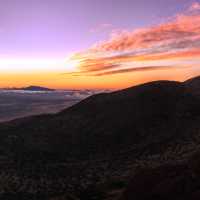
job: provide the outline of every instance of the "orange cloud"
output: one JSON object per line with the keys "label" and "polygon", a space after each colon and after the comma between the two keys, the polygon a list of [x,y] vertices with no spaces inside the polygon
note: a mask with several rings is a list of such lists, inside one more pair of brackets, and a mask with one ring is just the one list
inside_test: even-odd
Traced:
{"label": "orange cloud", "polygon": [[[163,70],[167,70],[173,68],[177,67],[176,68],[178,67],[176,66],[147,66],[145,67],[129,68],[125,69],[111,70],[106,72],[102,72],[94,74],[94,76],[97,76],[110,75],[123,73],[132,72],[141,72],[148,71]],[[179,69],[181,67],[179,66],[178,66]]]}
{"label": "orange cloud", "polygon": [[188,50],[175,52],[166,53],[153,55],[147,55],[135,57],[135,59],[133,56],[133,60],[147,61],[158,60],[163,60],[170,59],[170,60],[174,59],[178,59],[183,58],[181,59],[200,57],[200,49],[192,49]]}
{"label": "orange cloud", "polygon": [[140,29],[135,31],[129,32],[123,32],[116,35],[109,40],[95,45],[93,49],[97,51],[118,51],[133,50],[137,49],[144,48],[156,47],[157,45],[161,45],[164,43],[173,44],[173,42],[179,40],[184,41],[189,39],[191,40],[195,40],[195,37],[199,39],[200,33],[200,15],[192,15],[188,16],[184,15],[178,15],[174,21],[165,23],[160,25],[148,28]]}
{"label": "orange cloud", "polygon": [[[170,66],[177,66],[171,62],[178,60],[182,62],[182,66],[186,66],[185,59],[200,58],[200,12],[200,3],[193,3],[189,9],[189,10],[182,14],[178,14],[171,20],[161,24],[131,31],[122,31],[111,35],[107,41],[100,42],[84,52],[80,52],[74,55],[73,58],[79,60],[79,70],[78,74],[99,75],[105,75],[128,72],[152,70],[164,68],[169,65],[170,60]],[[160,61],[167,61],[163,66],[159,64]],[[158,64],[153,65],[158,60]],[[152,67],[152,63],[149,62],[154,62]],[[148,68],[145,66],[151,66]]]}

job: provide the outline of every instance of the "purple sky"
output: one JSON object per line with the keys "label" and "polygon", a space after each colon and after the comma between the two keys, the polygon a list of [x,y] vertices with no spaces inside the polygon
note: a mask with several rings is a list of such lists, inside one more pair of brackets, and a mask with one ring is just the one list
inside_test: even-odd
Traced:
{"label": "purple sky", "polygon": [[47,86],[58,88],[121,88],[153,80],[163,79],[174,80],[182,80],[200,74],[200,0],[0,0],[0,87],[35,85]]}
{"label": "purple sky", "polygon": [[[0,11],[0,57],[5,56],[10,58],[15,57],[56,57],[63,57],[69,54],[89,47],[97,42],[108,38],[110,30],[117,29],[132,29],[158,23],[160,21],[188,7],[193,1],[187,0],[114,0],[31,0],[1,0]],[[111,24],[112,26],[105,26],[101,24]]]}

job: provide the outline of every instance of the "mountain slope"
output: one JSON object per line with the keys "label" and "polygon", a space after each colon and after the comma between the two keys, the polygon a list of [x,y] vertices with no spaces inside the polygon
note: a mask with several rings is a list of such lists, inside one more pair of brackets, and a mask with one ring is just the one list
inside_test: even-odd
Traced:
{"label": "mountain slope", "polygon": [[147,167],[140,170],[134,175],[128,186],[123,194],[119,200],[130,200],[134,199],[139,200],[158,200],[156,199],[172,200],[170,199],[177,200],[181,199],[184,200],[196,200],[200,198],[200,173],[199,169],[200,165],[200,152],[197,151],[180,162],[176,161],[172,163],[166,163],[156,167]]}
{"label": "mountain slope", "polygon": [[[193,118],[198,120],[200,110],[198,100],[184,89],[186,88],[181,83],[163,81],[165,82],[155,82],[139,86],[116,92],[105,94],[99,94],[86,99],[74,106],[56,115],[40,116],[17,121],[10,126],[7,130],[10,134],[15,134],[23,138],[23,143],[28,147],[24,149],[27,153],[27,148],[33,150],[38,149],[50,151],[66,152],[74,152],[88,155],[94,151],[94,154],[99,153],[111,152],[127,150],[128,148],[141,143],[144,145],[151,141],[160,142],[163,140],[187,136],[187,134],[192,134],[187,132],[187,127],[184,127],[183,120],[193,124]],[[41,143],[34,142],[36,137]]]}
{"label": "mountain slope", "polygon": [[[199,132],[200,134],[200,108],[199,97],[194,91],[198,90],[198,86],[194,89],[189,83],[185,83],[166,81],[158,81],[145,84],[119,91],[94,95],[67,109],[55,115],[44,115],[21,119],[2,124],[0,126],[0,164],[7,174],[13,174],[25,183],[31,178],[32,183],[36,189],[35,194],[42,188],[39,194],[60,195],[67,191],[77,195],[81,196],[83,188],[112,180],[123,181],[127,182],[136,168],[146,165],[160,165],[161,163],[185,158],[188,154],[197,149],[200,141]],[[48,185],[48,193],[46,188],[41,187],[40,178]],[[53,185],[59,185],[59,190],[55,190]],[[11,180],[11,185],[15,184]],[[29,189],[24,190],[29,193]]]}
{"label": "mountain slope", "polygon": [[185,85],[188,90],[191,93],[196,96],[200,97],[200,77],[196,77],[191,79],[190,79],[184,82]]}

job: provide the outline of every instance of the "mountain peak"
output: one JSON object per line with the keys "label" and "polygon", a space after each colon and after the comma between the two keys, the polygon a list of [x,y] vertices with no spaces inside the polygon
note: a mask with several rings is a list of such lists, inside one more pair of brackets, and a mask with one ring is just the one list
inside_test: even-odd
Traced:
{"label": "mountain peak", "polygon": [[184,83],[189,84],[191,84],[195,82],[198,83],[196,82],[200,83],[200,76],[196,76],[198,77],[194,77],[186,80]]}
{"label": "mountain peak", "polygon": [[54,89],[46,88],[47,87],[35,86],[27,86],[29,87],[19,88],[23,90],[34,91],[54,91]]}
{"label": "mountain peak", "polygon": [[192,78],[185,81],[184,84],[187,89],[190,90],[190,91],[193,95],[200,96],[200,76],[199,76]]}

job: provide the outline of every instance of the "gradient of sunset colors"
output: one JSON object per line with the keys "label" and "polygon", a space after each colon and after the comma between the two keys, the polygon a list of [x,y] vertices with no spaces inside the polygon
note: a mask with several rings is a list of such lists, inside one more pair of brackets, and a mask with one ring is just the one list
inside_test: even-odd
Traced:
{"label": "gradient of sunset colors", "polygon": [[2,0],[0,8],[0,87],[20,87],[30,85],[37,85],[55,88],[121,88],[145,82],[164,79],[181,81],[194,76],[200,75],[200,1],[181,0],[119,0],[114,2],[110,0],[29,0]]}

